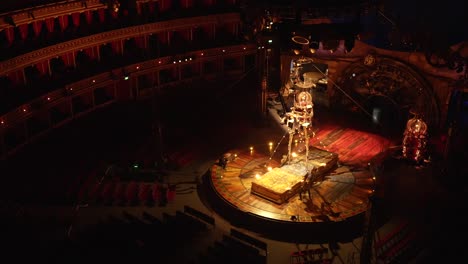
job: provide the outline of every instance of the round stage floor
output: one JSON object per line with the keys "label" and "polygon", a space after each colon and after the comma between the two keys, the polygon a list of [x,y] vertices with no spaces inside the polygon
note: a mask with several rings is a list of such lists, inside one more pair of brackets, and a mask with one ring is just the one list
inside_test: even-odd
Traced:
{"label": "round stage floor", "polygon": [[231,149],[222,154],[234,156],[223,169],[216,161],[204,178],[204,182],[208,187],[206,191],[210,193],[207,201],[213,209],[226,219],[230,219],[231,224],[277,239],[311,242],[319,242],[333,239],[342,240],[351,239],[361,235],[366,213],[369,205],[369,197],[374,194],[378,182],[371,171],[373,159],[376,155],[385,151],[391,145],[391,141],[378,135],[363,131],[334,124],[324,124],[315,128],[314,135],[309,141],[309,145],[316,148],[337,154],[338,158],[337,164],[325,173],[322,180],[311,186],[309,192],[298,193],[292,196],[283,203],[278,203],[252,192],[252,182],[256,181],[257,174],[262,175],[265,171],[266,164],[274,168],[280,166],[280,157],[276,157],[266,143],[262,146],[252,145],[254,151],[250,151],[249,146]]}

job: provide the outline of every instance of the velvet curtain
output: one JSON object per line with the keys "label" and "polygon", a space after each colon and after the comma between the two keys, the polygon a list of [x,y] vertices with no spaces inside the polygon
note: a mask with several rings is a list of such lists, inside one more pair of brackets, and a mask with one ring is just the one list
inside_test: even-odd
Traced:
{"label": "velvet curtain", "polygon": [[28,24],[20,24],[22,25],[18,25],[17,27],[19,31],[21,39],[24,40],[26,40],[28,36],[29,28],[28,29]]}
{"label": "velvet curtain", "polygon": [[5,28],[4,30],[6,38],[9,44],[9,45],[13,45],[12,44],[15,38],[14,29],[14,27],[7,27],[9,28]]}
{"label": "velvet curtain", "polygon": [[54,22],[55,24],[54,18],[48,18],[44,20],[45,22],[46,27],[49,33],[52,33],[54,30]]}
{"label": "velvet curtain", "polygon": [[145,37],[143,36],[139,36],[134,38],[136,46],[141,49],[145,49],[146,48],[146,44]]}
{"label": "velvet curtain", "polygon": [[11,81],[14,86],[24,84],[24,71],[22,70],[16,70],[18,71],[11,72],[7,74],[8,78],[10,78]]}
{"label": "velvet curtain", "polygon": [[75,27],[79,27],[80,23],[80,13],[73,13],[71,14],[72,18],[73,24]]}
{"label": "velvet curtain", "polygon": [[118,41],[111,42],[111,45],[113,53],[117,55],[122,55],[122,45],[121,40],[116,40]]}
{"label": "velvet curtain", "polygon": [[74,65],[74,57],[73,52],[69,52],[71,53],[62,54],[60,57],[64,63],[66,67],[73,67]]}
{"label": "velvet curtain", "polygon": [[49,75],[49,70],[48,61],[46,60],[47,61],[42,61],[38,63],[35,64],[35,65],[41,76],[45,75]]}
{"label": "velvet curtain", "polygon": [[58,18],[59,20],[60,27],[63,33],[64,30],[65,31],[68,26],[69,22],[68,15],[63,15]]}
{"label": "velvet curtain", "polygon": [[45,21],[33,21],[32,24],[35,35],[37,38],[40,35],[44,22]]}
{"label": "velvet curtain", "polygon": [[162,0],[158,1],[159,6],[159,10],[162,12],[169,11],[172,6],[172,0]]}

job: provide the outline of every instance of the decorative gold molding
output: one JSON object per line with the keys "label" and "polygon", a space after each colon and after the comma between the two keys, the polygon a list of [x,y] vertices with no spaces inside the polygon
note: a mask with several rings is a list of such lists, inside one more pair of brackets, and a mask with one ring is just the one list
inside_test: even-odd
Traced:
{"label": "decorative gold molding", "polygon": [[[4,115],[0,115],[0,120],[4,121],[7,126],[20,123],[31,115],[31,111],[24,112],[22,109],[31,109],[31,105],[42,105],[45,107],[50,104],[56,104],[58,101],[65,100],[71,96],[100,87],[114,80],[112,76],[122,79],[122,69],[125,69],[126,73],[131,76],[138,75],[142,72],[146,71],[155,73],[163,69],[177,69],[180,64],[172,64],[173,56],[166,56],[113,69],[107,72],[102,73],[68,84],[62,88],[40,96],[13,109]],[[194,57],[202,51],[205,55],[187,63],[192,64],[198,64],[207,61],[213,61],[220,58],[227,57],[239,57],[258,53],[255,44],[248,44],[244,45],[239,45],[225,46],[226,53],[219,48],[212,48],[205,50],[192,51]],[[239,70],[225,72],[229,75],[239,73]],[[53,98],[51,102],[47,102],[47,97]],[[183,82],[186,80],[178,80],[174,83]],[[210,74],[203,74],[204,78]],[[138,70],[134,67],[139,66]]]}
{"label": "decorative gold molding", "polygon": [[36,20],[42,20],[47,18],[60,16],[78,12],[83,12],[89,10],[94,10],[102,8],[107,8],[107,6],[103,4],[98,0],[77,0],[73,1],[66,1],[20,10],[15,11],[10,13],[0,14],[0,30],[13,26],[7,23],[6,23],[4,18],[8,16],[12,18],[14,23],[18,25],[30,23]]}
{"label": "decorative gold molding", "polygon": [[165,31],[189,28],[205,24],[215,24],[222,20],[223,23],[230,22],[240,22],[240,15],[237,13],[228,13],[230,14],[215,15],[186,18],[172,20],[148,24],[109,31],[61,43],[31,52],[11,59],[6,61],[0,62],[0,75],[4,75],[10,72],[22,69],[27,66],[34,64],[38,62],[53,58],[62,54],[91,47],[97,46],[106,43],[138,36]]}

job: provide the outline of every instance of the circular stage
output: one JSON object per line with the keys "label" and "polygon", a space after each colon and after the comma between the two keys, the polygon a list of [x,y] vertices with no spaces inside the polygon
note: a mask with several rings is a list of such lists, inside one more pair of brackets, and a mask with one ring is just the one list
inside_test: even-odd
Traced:
{"label": "circular stage", "polygon": [[370,171],[365,168],[356,169],[349,166],[338,166],[325,175],[324,180],[313,185],[308,192],[298,193],[281,204],[276,203],[255,194],[251,192],[252,183],[256,178],[257,174],[262,175],[266,164],[272,167],[278,167],[280,162],[271,160],[268,155],[246,151],[233,150],[228,153],[238,154],[231,162],[230,160],[224,170],[219,164],[214,164],[211,169],[210,179],[215,190],[223,200],[239,210],[266,218],[270,218],[278,221],[299,222],[339,222],[362,213],[367,210],[369,196],[374,192],[374,181]]}
{"label": "circular stage", "polygon": [[321,180],[314,183],[308,190],[300,192],[288,197],[286,201],[279,203],[258,195],[252,191],[252,183],[256,181],[259,176],[265,174],[267,166],[280,167],[280,157],[271,158],[271,148],[254,146],[254,152],[247,147],[240,149],[232,149],[223,154],[235,157],[226,164],[225,168],[217,163],[213,164],[204,179],[209,206],[233,225],[279,240],[309,243],[320,243],[333,240],[350,240],[362,235],[365,217],[369,204],[369,197],[373,195],[377,182],[370,168],[374,157],[387,149],[391,145],[390,141],[375,134],[350,128],[344,128],[338,125],[324,124],[316,130],[308,145],[312,147],[337,154],[338,158],[336,165],[325,172]]}

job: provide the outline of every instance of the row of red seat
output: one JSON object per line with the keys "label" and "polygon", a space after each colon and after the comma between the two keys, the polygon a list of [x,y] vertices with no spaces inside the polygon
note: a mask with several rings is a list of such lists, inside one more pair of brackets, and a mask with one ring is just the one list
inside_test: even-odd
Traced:
{"label": "row of red seat", "polygon": [[152,183],[132,181],[128,182],[124,182],[116,180],[109,180],[111,181],[100,182],[96,182],[88,187],[86,191],[81,191],[80,203],[87,202],[102,203],[108,205],[130,205],[143,204],[148,205],[157,202],[172,201],[175,197],[175,186],[170,186],[158,182]]}

